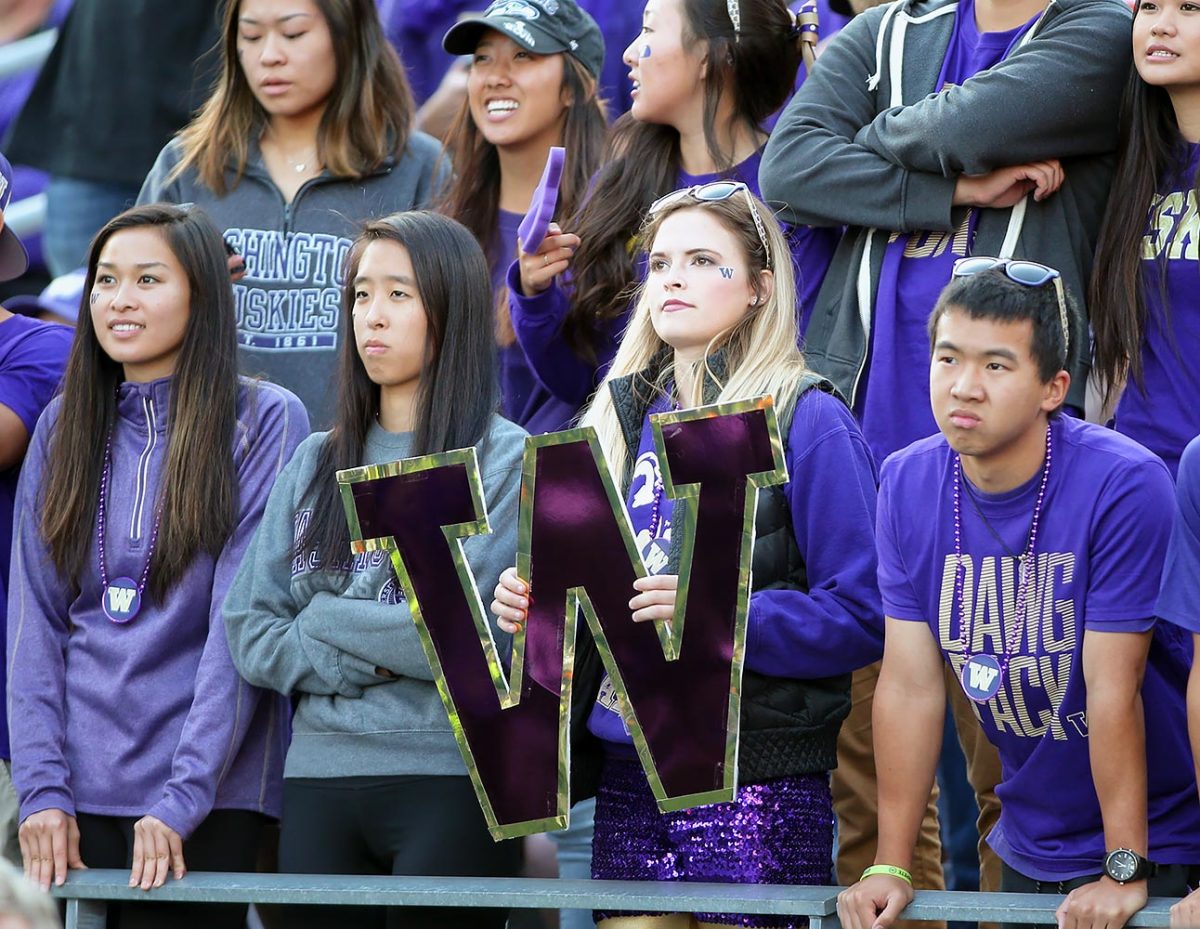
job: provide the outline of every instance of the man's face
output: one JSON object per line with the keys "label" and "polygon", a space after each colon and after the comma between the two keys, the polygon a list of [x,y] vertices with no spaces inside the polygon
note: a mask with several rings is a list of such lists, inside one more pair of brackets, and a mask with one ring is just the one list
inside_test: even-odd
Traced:
{"label": "man's face", "polygon": [[1030,440],[1031,433],[1040,437],[1045,427],[1044,415],[1060,406],[1069,378],[1063,373],[1049,382],[1043,381],[1032,353],[1033,325],[1029,320],[1007,322],[972,318],[960,309],[949,307],[937,323],[929,376],[932,409],[940,430],[957,453],[984,461],[1003,458],[1005,452]]}

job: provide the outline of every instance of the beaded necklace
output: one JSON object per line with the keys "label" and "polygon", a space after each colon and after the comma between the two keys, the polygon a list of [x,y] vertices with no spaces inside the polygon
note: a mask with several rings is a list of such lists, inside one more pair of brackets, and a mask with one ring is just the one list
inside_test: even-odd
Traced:
{"label": "beaded necklace", "polygon": [[1022,638],[1027,616],[1030,592],[1034,579],[1034,556],[1039,525],[1052,463],[1052,431],[1048,423],[1046,433],[1044,466],[1025,550],[1018,558],[1018,586],[1013,629],[1009,631],[1001,657],[986,654],[974,655],[971,650],[971,624],[965,604],[961,517],[962,477],[962,455],[956,456],[954,478],[955,592],[960,620],[960,642],[966,659],[960,675],[960,683],[968,697],[978,703],[985,703],[999,692],[1010,660]]}
{"label": "beaded necklace", "polygon": [[118,577],[109,582],[106,565],[106,539],[107,517],[106,506],[112,459],[111,449],[112,435],[111,429],[106,439],[104,466],[102,472],[97,516],[98,526],[98,563],[102,589],[101,601],[104,614],[114,623],[123,624],[132,620],[140,610],[157,541],[162,512],[162,505],[157,506],[146,558],[146,563],[139,582],[127,576]]}

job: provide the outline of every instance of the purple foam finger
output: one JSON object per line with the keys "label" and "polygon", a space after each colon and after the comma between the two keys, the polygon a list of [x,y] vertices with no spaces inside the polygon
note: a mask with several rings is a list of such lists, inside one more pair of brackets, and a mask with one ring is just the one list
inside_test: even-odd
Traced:
{"label": "purple foam finger", "polygon": [[565,157],[564,147],[553,146],[550,150],[542,177],[532,197],[529,209],[520,225],[518,234],[522,245],[522,250],[527,254],[532,254],[537,251],[546,234],[556,208],[560,183]]}

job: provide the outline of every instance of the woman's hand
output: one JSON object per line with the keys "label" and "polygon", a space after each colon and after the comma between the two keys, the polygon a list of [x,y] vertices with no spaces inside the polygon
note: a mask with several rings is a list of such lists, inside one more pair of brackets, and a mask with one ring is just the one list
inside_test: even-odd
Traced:
{"label": "woman's hand", "polygon": [[509,634],[517,634],[526,621],[530,602],[528,585],[518,577],[515,567],[510,567],[501,574],[494,591],[494,598],[491,605],[491,612],[496,616],[498,628]]}
{"label": "woman's hand", "polygon": [[76,818],[59,809],[48,809],[30,815],[20,825],[18,837],[26,877],[48,891],[52,882],[60,886],[65,882],[68,869],[85,869],[79,852],[80,836]]}
{"label": "woman's hand", "polygon": [[677,575],[659,574],[637,579],[634,583],[634,589],[640,592],[629,601],[629,607],[633,611],[632,618],[634,622],[640,622],[660,620],[669,620],[673,617],[679,580]]}
{"label": "woman's hand", "polygon": [[146,890],[163,886],[169,871],[173,871],[176,879],[182,878],[186,873],[181,836],[156,817],[146,815],[134,824],[134,842],[131,873],[129,886]]}
{"label": "woman's hand", "polygon": [[523,250],[519,250],[520,281],[522,294],[528,298],[543,292],[549,288],[555,277],[567,270],[570,260],[581,241],[578,235],[563,233],[558,223],[551,223],[537,251],[527,255]]}

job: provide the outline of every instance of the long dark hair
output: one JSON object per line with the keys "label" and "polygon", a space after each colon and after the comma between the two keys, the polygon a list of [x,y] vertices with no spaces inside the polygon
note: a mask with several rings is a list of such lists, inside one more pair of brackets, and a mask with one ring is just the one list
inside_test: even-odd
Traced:
{"label": "long dark hair", "polygon": [[[595,336],[600,326],[622,314],[636,286],[635,267],[629,244],[640,228],[644,212],[654,200],[675,188],[681,166],[679,135],[672,126],[637,122],[628,112],[615,123],[604,165],[584,207],[564,225],[582,239],[572,263],[573,292],[563,336],[579,357],[595,363]],[[741,0],[741,38],[736,38],[725,0],[684,0],[684,41],[691,46],[702,41],[706,46],[708,69],[705,81],[704,132],[710,155],[723,173],[733,168],[733,153],[720,150],[717,117],[723,95],[734,94],[734,121],[757,133],[769,116],[781,107],[791,93],[801,58],[801,42],[791,14],[783,0]]]}
{"label": "long dark hair", "polygon": [[132,208],[109,221],[97,234],[90,247],[82,305],[64,379],[61,408],[51,439],[45,485],[45,499],[54,503],[43,508],[41,529],[57,571],[77,585],[90,553],[107,438],[116,422],[116,391],[123,378],[123,367],[104,352],[97,338],[87,299],[94,286],[100,254],[111,237],[127,230],[150,227],[157,230],[185,270],[190,288],[190,312],[171,386],[166,463],[159,505],[162,513],[157,546],[152,559],[148,587],[151,597],[160,602],[200,551],[218,554],[235,526],[239,490],[232,456],[238,391],[234,301],[221,233],[200,209],[154,204]]}
{"label": "long dark hair", "polygon": [[320,450],[317,467],[306,494],[314,512],[297,548],[298,553],[315,553],[322,568],[336,570],[344,564],[349,544],[348,528],[334,472],[361,465],[368,432],[380,408],[380,386],[371,381],[359,356],[353,330],[354,283],[365,248],[374,241],[394,241],[408,250],[427,322],[425,361],[418,390],[412,457],[478,445],[485,436],[498,402],[495,342],[492,336],[491,282],[487,261],[476,239],[461,223],[430,211],[408,211],[371,222],[356,239],[348,254],[344,276],[337,406],[334,424]]}
{"label": "long dark hair", "polygon": [[[445,143],[445,150],[452,161],[454,178],[439,206],[439,211],[463,224],[475,235],[492,262],[515,256],[515,244],[495,241],[501,181],[500,161],[496,147],[485,138],[474,121],[468,101],[464,102]],[[599,97],[596,80],[576,58],[564,53],[561,92],[572,101],[566,108],[561,141],[567,152],[560,192],[559,214],[570,217],[580,208],[592,177],[600,166],[608,129],[604,106]],[[508,314],[507,293],[497,295],[497,338],[501,345],[512,344],[514,337]]]}
{"label": "long dark hair", "polygon": [[[1088,298],[1089,315],[1094,335],[1093,370],[1105,388],[1105,400],[1109,402],[1129,375],[1139,387],[1142,382],[1142,341],[1148,321],[1148,310],[1143,289],[1143,242],[1149,210],[1161,183],[1184,163],[1186,148],[1167,90],[1146,84],[1132,64],[1121,103],[1119,158],[1098,240]],[[1163,313],[1170,312],[1164,299]],[[1165,252],[1157,260],[1166,261]]]}
{"label": "long dark hair", "polygon": [[[336,177],[361,178],[407,147],[415,110],[411,89],[398,56],[386,39],[373,0],[313,0],[330,29],[338,78],[329,98],[317,132],[317,152],[321,163]],[[171,177],[175,178],[193,166],[203,183],[221,197],[227,192],[224,171],[232,163],[239,183],[248,161],[250,142],[264,130],[269,118],[246,81],[237,53],[239,0],[226,0],[222,25],[220,70],[211,95],[195,118],[179,135],[183,154]]]}

